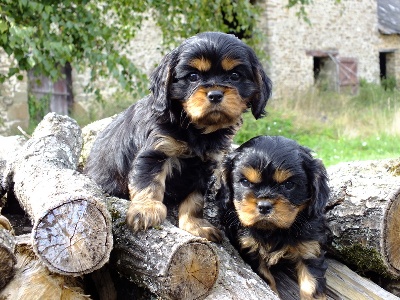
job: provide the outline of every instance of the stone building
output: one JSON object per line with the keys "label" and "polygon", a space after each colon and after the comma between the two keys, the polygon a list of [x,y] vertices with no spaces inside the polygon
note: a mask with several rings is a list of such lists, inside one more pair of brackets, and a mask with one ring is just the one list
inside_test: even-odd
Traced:
{"label": "stone building", "polygon": [[[394,77],[400,84],[400,0],[341,0],[339,4],[332,0],[318,0],[307,6],[307,14],[310,24],[298,18],[296,8],[286,9],[287,0],[257,0],[262,9],[259,27],[264,34],[265,42],[263,49],[267,58],[264,64],[274,84],[274,97],[282,97],[305,91],[316,85],[339,91],[348,90],[356,93],[360,78],[378,84],[383,77]],[[18,125],[24,128],[28,125],[29,116],[28,109],[28,87],[36,95],[51,94],[50,105],[52,110],[61,113],[67,113],[68,106],[86,110],[94,97],[83,90],[89,79],[88,73],[77,73],[74,69],[64,68],[66,78],[64,82],[52,83],[48,81],[44,88],[28,84],[30,75],[25,76],[23,81],[12,79],[0,85],[0,134],[13,133]],[[161,58],[161,32],[152,20],[147,20],[129,48],[132,54],[132,60],[148,75]],[[0,72],[4,72],[13,62],[5,55],[0,53]],[[116,88],[107,82],[97,83],[112,95]]]}
{"label": "stone building", "polygon": [[396,0],[359,0],[355,1],[343,0],[339,3],[331,0],[321,0],[315,1],[306,8],[310,24],[300,20],[296,15],[296,9],[286,9],[280,0],[266,0],[260,25],[267,38],[265,50],[269,57],[268,70],[274,85],[274,95],[279,97],[305,90],[319,82],[337,90],[349,89],[355,93],[360,78],[370,82],[380,83],[381,78],[394,76],[400,84],[400,2]]}

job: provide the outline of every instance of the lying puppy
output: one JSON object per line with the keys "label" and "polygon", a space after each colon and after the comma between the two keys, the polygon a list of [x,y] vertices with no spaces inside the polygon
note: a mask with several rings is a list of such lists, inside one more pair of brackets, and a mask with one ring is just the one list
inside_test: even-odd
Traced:
{"label": "lying puppy", "polygon": [[216,32],[208,32],[199,34],[186,40],[177,48],[165,56],[151,76],[151,94],[130,107],[119,115],[99,136],[95,142],[90,154],[84,171],[109,194],[130,199],[131,203],[127,215],[127,223],[135,231],[158,225],[166,218],[167,210],[165,204],[170,202],[179,204],[179,227],[193,234],[214,241],[220,240],[222,233],[202,218],[203,210],[203,197],[210,177],[225,153],[230,147],[233,136],[241,125],[243,112],[250,108],[255,118],[263,116],[265,107],[271,91],[271,84],[253,50],[234,36]]}
{"label": "lying puppy", "polygon": [[324,211],[329,195],[326,170],[320,160],[314,159],[311,155],[310,150],[287,138],[276,136],[260,136],[250,140],[228,155],[223,166],[223,182],[220,194],[223,205],[222,222],[226,228],[227,234],[233,244],[237,246],[244,258],[260,276],[264,278],[273,290],[277,291],[274,278],[270,271],[270,267],[278,263],[279,259],[286,259],[294,262],[296,268],[300,290],[301,299],[325,299],[325,273],[327,266],[321,246],[326,242],[326,227]]}

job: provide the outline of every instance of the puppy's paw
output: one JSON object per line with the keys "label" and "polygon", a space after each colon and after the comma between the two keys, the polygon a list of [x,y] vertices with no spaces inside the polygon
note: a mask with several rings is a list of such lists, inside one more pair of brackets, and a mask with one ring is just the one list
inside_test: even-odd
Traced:
{"label": "puppy's paw", "polygon": [[161,224],[165,220],[167,213],[167,208],[162,202],[153,200],[148,200],[140,202],[136,201],[132,201],[129,207],[126,218],[127,223],[133,231],[136,231],[144,229],[145,230],[150,227],[155,227]]}
{"label": "puppy's paw", "polygon": [[12,227],[8,219],[5,217],[1,215],[0,216],[0,228],[3,228],[10,231],[12,230]]}
{"label": "puppy's paw", "polygon": [[191,218],[183,222],[179,222],[179,227],[184,230],[194,235],[205,238],[210,241],[217,242],[221,242],[222,238],[222,233],[219,229],[212,225],[207,221],[203,219],[197,218]]}

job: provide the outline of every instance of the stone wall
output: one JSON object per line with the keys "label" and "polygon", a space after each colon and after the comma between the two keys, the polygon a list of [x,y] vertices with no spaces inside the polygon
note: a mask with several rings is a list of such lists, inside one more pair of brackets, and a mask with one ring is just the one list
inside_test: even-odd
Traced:
{"label": "stone wall", "polygon": [[388,48],[400,49],[400,40],[398,36],[383,36],[378,32],[377,13],[377,4],[375,0],[363,0],[349,1],[343,0],[338,4],[331,0],[323,0],[313,1],[312,5],[307,6],[308,17],[311,23],[310,25],[296,17],[296,8],[288,9],[284,7],[286,2],[279,0],[265,0],[261,2],[266,8],[263,12],[260,24],[262,30],[266,36],[265,50],[270,58],[268,65],[269,73],[274,84],[274,94],[278,97],[301,90],[306,90],[314,84],[313,59],[312,55],[307,55],[307,51],[338,51],[338,57],[350,57],[358,60],[358,76],[370,82],[379,83],[380,77],[379,51]]}

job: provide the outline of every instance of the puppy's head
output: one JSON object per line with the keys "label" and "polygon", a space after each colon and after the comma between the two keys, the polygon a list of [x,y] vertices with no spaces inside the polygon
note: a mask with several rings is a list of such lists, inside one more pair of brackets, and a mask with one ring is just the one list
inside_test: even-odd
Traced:
{"label": "puppy's head", "polygon": [[225,205],[234,207],[241,223],[246,227],[253,227],[266,230],[285,229],[290,228],[301,211],[311,217],[322,215],[329,195],[326,171],[322,163],[318,160],[313,158],[309,149],[301,146],[294,141],[283,137],[260,136],[252,139],[245,143],[228,156],[224,163],[224,182],[228,196]]}
{"label": "puppy's head", "polygon": [[154,98],[153,108],[159,111],[169,110],[171,105],[179,103],[189,121],[198,128],[202,129],[206,132],[210,132],[237,124],[246,108],[250,108],[255,118],[259,118],[265,113],[264,109],[271,92],[271,84],[253,50],[238,39],[232,35],[215,32],[207,32],[199,34],[184,41],[179,47],[168,54],[156,69],[151,78],[151,88]]}

